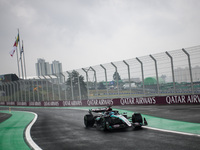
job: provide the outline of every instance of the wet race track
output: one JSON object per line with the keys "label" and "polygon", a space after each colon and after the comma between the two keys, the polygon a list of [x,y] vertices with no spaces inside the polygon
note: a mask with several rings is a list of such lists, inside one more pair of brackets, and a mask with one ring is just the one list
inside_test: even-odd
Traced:
{"label": "wet race track", "polygon": [[[159,131],[152,130],[147,128],[143,128],[138,130],[134,130],[130,129],[117,131],[100,131],[95,128],[85,129],[83,121],[83,117],[88,112],[84,110],[80,110],[61,108],[31,108],[27,109],[23,108],[12,108],[18,110],[24,110],[34,112],[38,114],[38,118],[36,122],[33,126],[31,130],[31,134],[32,138],[38,146],[45,150],[87,150],[85,149],[91,150],[95,149],[96,150],[106,149],[113,150],[137,149],[146,150],[157,150],[155,149],[162,150],[173,150],[177,149],[184,150],[195,150],[200,149],[200,137],[194,136],[184,135]],[[117,108],[140,112],[144,114],[160,117],[164,118],[197,123],[200,123],[200,109],[199,105],[180,105],[168,106],[138,106],[112,107]],[[148,120],[149,123],[151,120]]]}

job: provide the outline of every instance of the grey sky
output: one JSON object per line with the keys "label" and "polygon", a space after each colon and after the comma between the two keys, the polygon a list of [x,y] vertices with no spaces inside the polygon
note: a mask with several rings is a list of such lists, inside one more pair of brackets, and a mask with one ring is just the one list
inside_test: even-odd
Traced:
{"label": "grey sky", "polygon": [[63,66],[63,71],[75,69],[127,59],[186,47],[195,46],[200,44],[200,16],[200,0],[108,0],[45,0],[0,0],[0,44],[0,74],[17,73],[16,52],[13,58],[8,53],[12,49],[17,33],[17,29],[20,28],[20,37],[24,42],[27,71],[28,76],[35,76],[35,64],[38,58],[43,58],[50,63],[54,60],[60,61]]}

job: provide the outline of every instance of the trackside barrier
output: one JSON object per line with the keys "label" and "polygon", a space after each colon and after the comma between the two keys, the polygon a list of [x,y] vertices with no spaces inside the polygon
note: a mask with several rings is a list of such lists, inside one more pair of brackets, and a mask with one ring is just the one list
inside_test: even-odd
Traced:
{"label": "trackside barrier", "polygon": [[126,98],[102,99],[82,100],[75,100],[56,101],[51,101],[31,102],[0,102],[0,105],[3,106],[26,106],[45,107],[58,107],[85,106],[104,106],[111,105],[115,106],[124,105],[160,105],[187,104],[200,104],[200,95],[179,95],[175,96],[167,96],[147,97],[143,97],[137,98],[139,97]]}

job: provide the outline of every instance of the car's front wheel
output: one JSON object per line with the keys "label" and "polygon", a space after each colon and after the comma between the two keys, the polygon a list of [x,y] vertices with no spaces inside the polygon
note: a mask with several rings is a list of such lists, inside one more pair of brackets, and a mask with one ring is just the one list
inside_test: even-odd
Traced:
{"label": "car's front wheel", "polygon": [[135,128],[139,128],[143,125],[143,121],[142,116],[140,113],[134,113],[132,116],[132,121],[134,129]]}
{"label": "car's front wheel", "polygon": [[105,118],[100,118],[100,119],[97,123],[97,129],[102,131],[106,131],[107,129],[106,122]]}

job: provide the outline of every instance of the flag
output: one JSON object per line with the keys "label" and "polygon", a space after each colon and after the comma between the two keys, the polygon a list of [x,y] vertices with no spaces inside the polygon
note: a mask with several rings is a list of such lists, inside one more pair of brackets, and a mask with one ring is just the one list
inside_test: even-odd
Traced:
{"label": "flag", "polygon": [[11,54],[12,58],[17,48],[19,40],[19,32],[18,35],[12,49],[10,52],[10,56]]}
{"label": "flag", "polygon": [[18,45],[18,43],[20,39],[19,38],[19,32],[16,40],[16,48]]}
{"label": "flag", "polygon": [[11,51],[10,50],[10,54],[13,58],[13,56],[17,48],[17,45],[16,40],[15,42]]}

